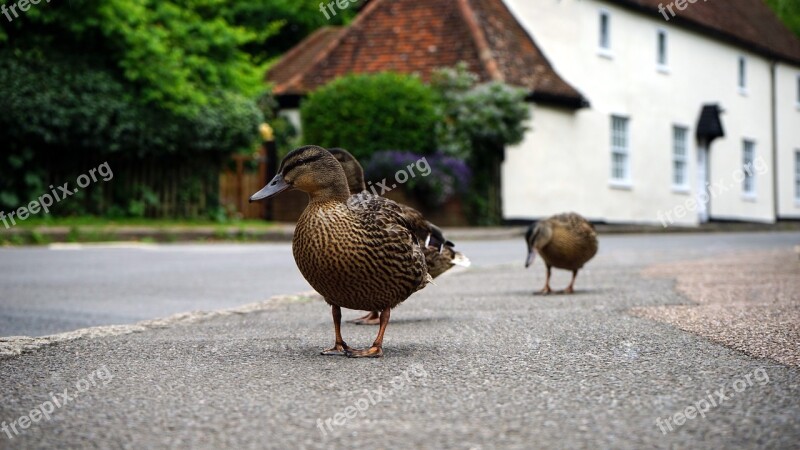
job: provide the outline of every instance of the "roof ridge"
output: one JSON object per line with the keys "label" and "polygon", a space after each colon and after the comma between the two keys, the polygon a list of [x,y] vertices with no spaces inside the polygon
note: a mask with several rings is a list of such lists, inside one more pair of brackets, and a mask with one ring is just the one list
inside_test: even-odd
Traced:
{"label": "roof ridge", "polygon": [[478,56],[484,67],[491,77],[496,81],[504,81],[505,78],[499,68],[499,65],[493,55],[493,52],[483,31],[479,24],[474,10],[468,0],[457,0],[462,17],[465,21],[468,29],[473,38],[478,51]]}

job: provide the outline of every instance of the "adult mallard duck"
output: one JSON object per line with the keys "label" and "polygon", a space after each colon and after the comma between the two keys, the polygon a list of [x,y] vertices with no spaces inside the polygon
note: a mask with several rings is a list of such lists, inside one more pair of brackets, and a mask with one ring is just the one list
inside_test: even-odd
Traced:
{"label": "adult mallard duck", "polygon": [[535,252],[539,253],[544,261],[547,269],[545,286],[539,293],[546,294],[552,292],[549,284],[552,267],[569,270],[573,273],[571,282],[564,292],[569,293],[574,293],[574,285],[578,270],[596,254],[598,249],[597,235],[593,226],[585,219],[577,213],[563,213],[548,218],[531,225],[528,229],[525,236],[528,249],[528,255],[525,267],[529,267],[534,260]]}
{"label": "adult mallard duck", "polygon": [[[419,240],[425,243],[423,250],[425,256],[428,272],[433,279],[437,277],[456,265],[469,266],[470,262],[468,258],[453,249],[454,244],[445,238],[441,229],[426,220],[420,212],[404,204],[399,204],[403,216],[410,225]],[[346,150],[341,148],[330,148],[329,151],[343,167],[348,183],[348,187],[352,196],[366,191],[366,186],[363,168],[354,156]],[[379,323],[379,311],[373,311],[364,316],[348,322],[363,325],[374,325]]]}
{"label": "adult mallard duck", "polygon": [[[392,309],[430,281],[421,245],[395,202],[381,197],[364,194],[351,196],[343,169],[331,153],[319,146],[305,146],[292,151],[282,161],[277,175],[262,189],[250,197],[250,202],[271,197],[292,188],[308,193],[310,202],[298,220],[293,239],[293,254],[299,270],[310,284],[331,305],[335,334],[334,347],[323,351],[323,355],[344,355],[352,357],[382,357],[383,337]],[[350,348],[341,337],[341,308],[380,312],[380,328],[376,339],[368,350],[357,350]]]}

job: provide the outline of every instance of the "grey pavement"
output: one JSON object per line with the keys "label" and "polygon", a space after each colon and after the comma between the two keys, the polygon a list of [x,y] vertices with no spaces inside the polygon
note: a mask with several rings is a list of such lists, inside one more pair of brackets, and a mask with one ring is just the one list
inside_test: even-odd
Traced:
{"label": "grey pavement", "polygon": [[[50,399],[53,392],[81,393],[11,439],[0,430],[0,448],[750,448],[796,448],[800,438],[800,371],[765,359],[757,359],[664,324],[628,314],[631,307],[691,303],[675,292],[673,280],[643,276],[640,271],[655,263],[694,260],[750,250],[791,249],[800,242],[799,233],[603,236],[600,253],[578,277],[576,296],[533,296],[545,278],[540,259],[532,270],[523,270],[524,246],[521,240],[458,243],[476,264],[468,270],[442,277],[394,310],[386,335],[384,359],[364,360],[320,356],[317,352],[333,342],[329,309],[319,299],[273,300],[257,312],[214,316],[199,322],[174,324],[129,334],[61,342],[23,355],[0,359],[0,421],[15,422]],[[36,298],[71,296],[73,306],[108,309],[137,296],[159,295],[160,301],[146,302],[140,317],[153,317],[174,296],[177,304],[226,305],[256,300],[276,283],[291,283],[288,273],[295,269],[287,246],[247,246],[236,256],[210,256],[199,246],[171,246],[161,251],[172,262],[164,267],[131,249],[79,250],[70,257],[52,250],[14,249],[29,281],[15,286],[15,298],[23,299],[38,280],[56,280],[37,291]],[[104,273],[116,264],[126,266],[133,279],[116,288],[114,279],[107,279],[99,295],[79,282],[82,264]],[[342,331],[349,345],[363,348],[373,340],[376,328],[345,325]],[[554,288],[565,286],[570,275],[558,270],[553,281]],[[16,309],[5,301],[8,277],[3,266],[3,311]],[[682,418],[688,407],[702,408],[704,417]],[[73,275],[66,281],[58,277],[59,266]],[[172,280],[182,289],[160,292]],[[144,282],[146,293],[129,292]],[[197,288],[188,283],[196,269]],[[155,267],[135,268],[138,261]]]}

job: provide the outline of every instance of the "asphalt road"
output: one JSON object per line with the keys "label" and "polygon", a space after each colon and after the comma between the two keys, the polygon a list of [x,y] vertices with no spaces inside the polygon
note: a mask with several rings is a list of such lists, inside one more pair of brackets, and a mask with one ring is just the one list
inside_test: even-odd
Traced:
{"label": "asphalt road", "polygon": [[[231,314],[129,334],[64,342],[0,361],[0,421],[29,425],[18,433],[0,431],[0,448],[588,448],[796,448],[800,438],[800,370],[765,359],[757,359],[673,327],[627,313],[631,307],[690,303],[674,291],[674,281],[641,275],[648,265],[778,248],[790,251],[800,241],[799,233],[764,234],[603,236],[600,253],[579,276],[576,295],[533,296],[545,278],[540,260],[532,270],[523,270],[524,247],[521,241],[466,242],[459,245],[476,264],[469,270],[443,277],[396,309],[387,330],[383,359],[363,360],[320,356],[318,352],[333,342],[329,310],[319,299],[268,302],[264,310],[247,314]],[[180,286],[144,304],[140,318],[158,313],[164,307],[228,305],[263,298],[273,286],[290,285],[293,266],[270,272],[270,268],[291,263],[287,246],[233,246],[239,253],[193,246],[168,247],[162,259],[144,255],[144,250],[83,250],[70,253],[47,250],[11,250],[27,271],[5,262],[9,250],[2,250],[3,316],[25,304],[25,292],[37,291],[36,298],[71,298],[82,311],[142,299],[172,282]],[[349,345],[363,348],[374,339],[375,328],[346,325],[342,331]],[[569,274],[557,271],[553,288],[567,285]],[[21,284],[5,272],[12,266],[29,281]],[[13,280],[14,304],[6,302],[6,285]],[[130,275],[122,284],[106,275],[110,272]],[[90,280],[104,279],[98,295]],[[146,293],[126,291],[146,284]],[[47,418],[31,411],[52,409]],[[51,393],[63,401],[54,408]],[[18,317],[35,317],[35,309]]]}
{"label": "asphalt road", "polygon": [[[222,309],[267,299],[272,296],[309,290],[309,286],[297,270],[292,257],[290,244],[205,244],[144,245],[126,244],[13,248],[0,248],[0,336],[40,336],[100,325],[127,324],[189,311]],[[600,254],[625,255],[644,250],[657,250],[659,259],[667,260],[678,254],[700,255],[708,251],[776,245],[793,241],[790,234],[721,234],[717,235],[699,234],[695,235],[613,235],[603,237]],[[476,267],[510,264],[522,267],[525,254],[524,242],[519,240],[457,242],[457,248],[469,256]]]}

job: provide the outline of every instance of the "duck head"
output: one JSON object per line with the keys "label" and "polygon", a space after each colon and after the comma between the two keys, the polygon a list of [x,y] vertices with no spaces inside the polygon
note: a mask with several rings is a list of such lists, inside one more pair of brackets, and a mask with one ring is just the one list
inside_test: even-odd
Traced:
{"label": "duck head", "polygon": [[268,198],[290,189],[299,189],[309,194],[313,200],[337,200],[346,201],[349,195],[345,174],[341,165],[328,150],[318,146],[311,145],[298,148],[287,154],[281,163],[278,173],[266,186],[250,197],[250,202]]}
{"label": "duck head", "polygon": [[549,241],[552,232],[551,228],[542,222],[538,222],[530,225],[526,232],[525,237],[528,252],[525,267],[528,268],[533,262],[535,258],[536,250],[540,245]]}
{"label": "duck head", "polygon": [[347,151],[341,148],[332,148],[328,150],[342,166],[346,175],[349,189],[351,194],[356,194],[366,190],[364,174],[363,168],[354,156]]}

